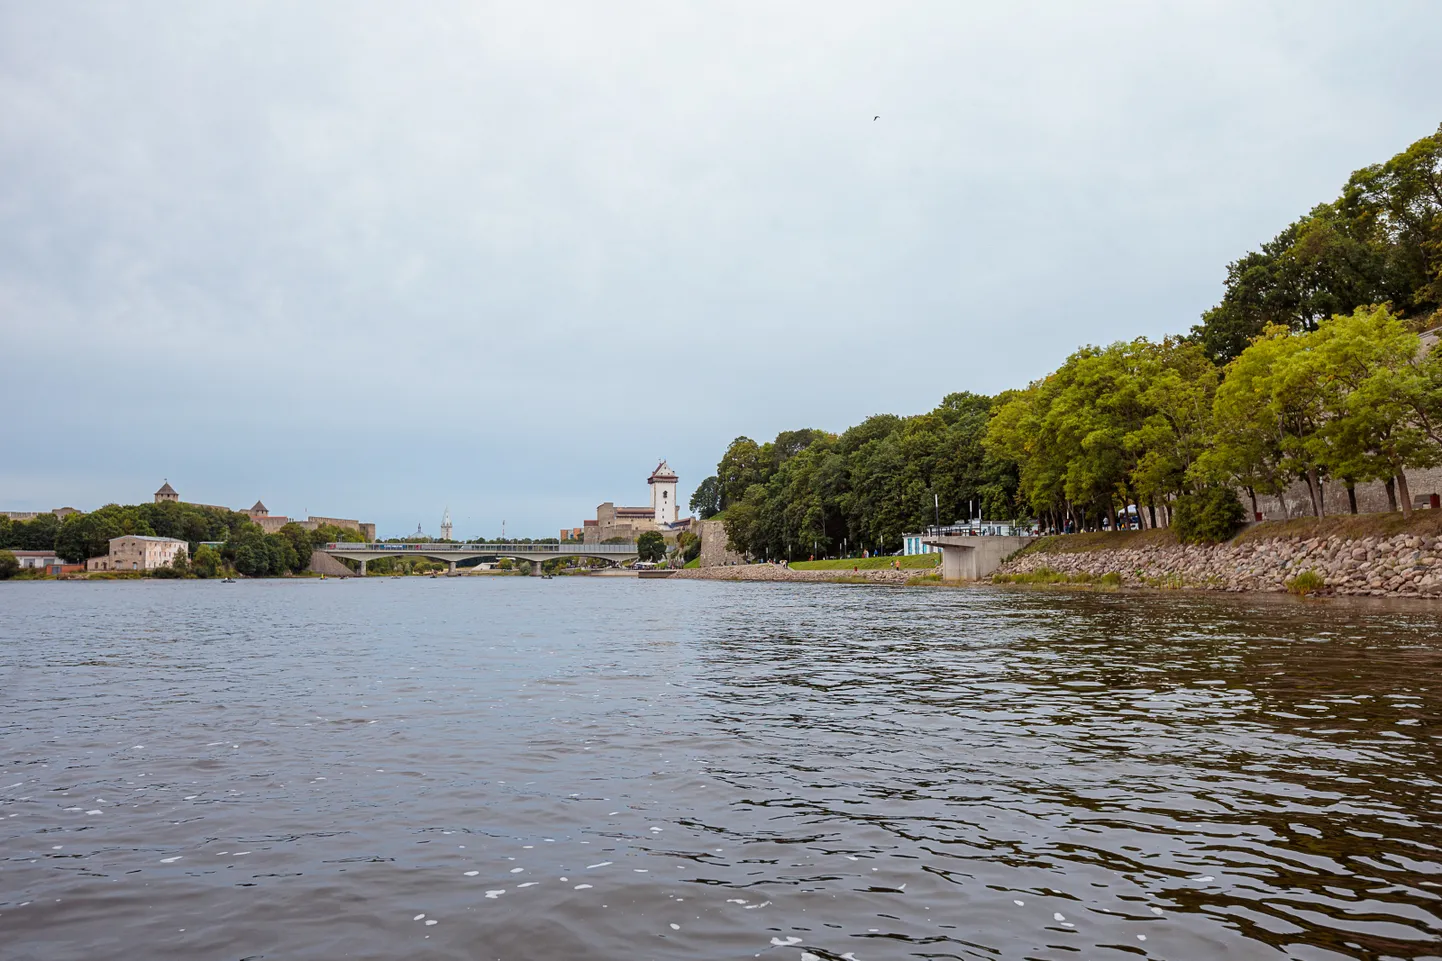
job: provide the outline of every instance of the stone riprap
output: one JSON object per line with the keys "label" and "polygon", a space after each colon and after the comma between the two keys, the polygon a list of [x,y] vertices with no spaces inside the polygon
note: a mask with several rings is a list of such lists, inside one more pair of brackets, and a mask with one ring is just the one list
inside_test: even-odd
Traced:
{"label": "stone riprap", "polygon": [[1065,538],[1052,539],[1005,562],[997,574],[1026,574],[1048,569],[1068,576],[1120,574],[1124,584],[1195,588],[1229,591],[1286,592],[1286,582],[1309,569],[1326,580],[1323,594],[1442,598],[1442,537],[1401,534],[1393,536],[1351,539],[1334,536],[1236,541],[1210,546],[1183,546],[1175,543],[1113,548],[1094,546],[1084,550],[1066,550]]}
{"label": "stone riprap", "polygon": [[752,564],[720,567],[684,569],[676,572],[675,578],[758,582],[762,581],[783,582],[853,582],[859,580],[882,584],[904,584],[911,578],[932,572],[924,570],[908,570],[880,569],[855,571],[841,569],[819,570],[797,570],[773,564]]}

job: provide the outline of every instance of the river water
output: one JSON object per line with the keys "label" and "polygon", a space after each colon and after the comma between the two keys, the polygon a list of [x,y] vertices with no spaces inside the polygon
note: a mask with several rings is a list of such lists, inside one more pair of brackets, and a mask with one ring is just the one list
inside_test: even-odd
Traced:
{"label": "river water", "polygon": [[462,579],[0,584],[0,956],[9,959],[775,959],[1442,958],[1442,649],[1437,608],[1153,595],[476,576]]}

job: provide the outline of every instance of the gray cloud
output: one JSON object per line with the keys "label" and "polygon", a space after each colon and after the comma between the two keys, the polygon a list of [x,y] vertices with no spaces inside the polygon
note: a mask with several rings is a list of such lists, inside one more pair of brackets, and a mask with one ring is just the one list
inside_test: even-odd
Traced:
{"label": "gray cloud", "polygon": [[1439,116],[1429,68],[1442,14],[1435,4],[1066,4],[416,5],[340,2],[304,4],[0,4],[0,372],[12,400],[0,428],[0,500],[14,509],[143,499],[165,476],[196,500],[375,518],[391,534],[435,523],[449,502],[461,533],[544,532],[587,516],[600,499],[645,502],[644,475],[664,455],[691,484],[707,474],[731,437],[809,425],[839,429],[872,412],[926,410],[949,390],[997,391],[1043,374],[1078,344],[1185,330],[1217,296],[1226,263],[1335,191],[1350,172],[1435,129]]}

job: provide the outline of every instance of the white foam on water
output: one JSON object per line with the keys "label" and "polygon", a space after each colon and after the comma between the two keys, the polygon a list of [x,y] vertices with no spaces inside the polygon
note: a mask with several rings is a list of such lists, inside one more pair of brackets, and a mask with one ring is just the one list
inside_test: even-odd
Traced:
{"label": "white foam on water", "polygon": [[480,871],[474,870],[464,872],[464,876],[469,877],[473,877],[478,875]]}
{"label": "white foam on water", "polygon": [[184,856],[174,856],[176,857],[165,858],[160,860],[160,863],[167,864],[180,860]]}
{"label": "white foam on water", "polygon": [[1143,942],[1147,940],[1147,936],[1143,934],[1136,935],[1138,940]]}
{"label": "white foam on water", "polygon": [[419,921],[425,919],[425,915],[426,914],[422,913],[417,915],[413,918],[413,921]]}
{"label": "white foam on water", "polygon": [[614,863],[610,861],[599,862],[599,863],[587,866],[587,869],[593,869],[606,866],[610,866]]}
{"label": "white foam on water", "polygon": [[90,810],[85,812],[87,816],[94,815],[98,815],[102,813],[99,809],[95,810]]}
{"label": "white foam on water", "polygon": [[803,952],[801,956],[801,961],[821,961],[820,957],[816,955],[807,952]]}
{"label": "white foam on water", "polygon": [[668,926],[673,930],[680,930],[680,925],[672,923]]}
{"label": "white foam on water", "polygon": [[762,908],[771,904],[771,901],[765,901],[758,904],[749,904],[745,905],[745,909],[749,910],[754,909]]}
{"label": "white foam on water", "polygon": [[580,890],[591,889],[592,885],[583,883],[575,885],[574,890]]}
{"label": "white foam on water", "polygon": [[1211,882],[1215,880],[1213,876],[1201,876],[1193,879],[1200,882]]}
{"label": "white foam on water", "polygon": [[1055,912],[1053,916],[1055,920],[1060,922],[1066,920],[1064,915],[1059,912]]}
{"label": "white foam on water", "polygon": [[434,919],[427,919],[424,923],[428,926],[437,925],[438,921]]}
{"label": "white foam on water", "polygon": [[1157,907],[1153,907],[1150,909],[1153,914],[1159,916],[1163,915],[1163,910]]}
{"label": "white foam on water", "polygon": [[250,851],[243,851],[241,852],[235,852],[233,856],[240,857],[238,856],[243,856],[247,855],[251,853]]}
{"label": "white foam on water", "polygon": [[614,811],[613,812],[609,812],[607,816],[614,816],[618,814],[620,812]]}
{"label": "white foam on water", "polygon": [[649,873],[649,869],[632,869],[636,873]]}
{"label": "white foam on water", "polygon": [[497,890],[490,890],[485,893],[485,897],[489,899],[497,898],[507,892],[503,889],[499,889]]}
{"label": "white foam on water", "polygon": [[52,850],[62,850],[64,846],[57,845],[52,847]]}
{"label": "white foam on water", "polygon": [[526,882],[519,885],[518,884],[518,888],[525,888],[536,885],[540,882]]}
{"label": "white foam on water", "polygon": [[192,796],[187,796],[182,799],[186,800],[190,800],[198,798],[198,795],[190,795]]}
{"label": "white foam on water", "polygon": [[1025,902],[1022,900],[1014,899],[1014,903],[1018,906],[1024,906]]}
{"label": "white foam on water", "polygon": [[746,903],[746,899],[727,899],[727,903],[744,904]]}
{"label": "white foam on water", "polygon": [[789,946],[801,943],[802,939],[798,937],[790,936],[784,939],[775,937],[771,937],[770,944],[774,946]]}
{"label": "white foam on water", "polygon": [[510,873],[522,873],[526,869],[519,867],[511,869]]}

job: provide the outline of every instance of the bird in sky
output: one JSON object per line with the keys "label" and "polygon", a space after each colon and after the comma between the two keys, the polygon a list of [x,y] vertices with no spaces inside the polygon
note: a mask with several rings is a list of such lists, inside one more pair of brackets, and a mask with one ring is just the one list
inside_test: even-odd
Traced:
{"label": "bird in sky", "polygon": [[879,115],[875,116],[874,115],[873,120],[874,122],[879,119]]}

